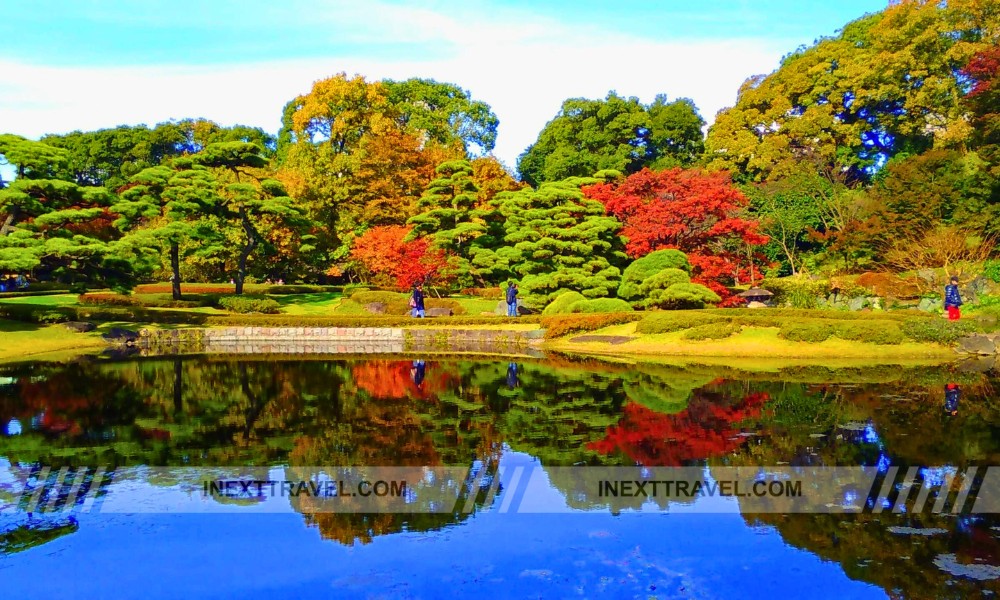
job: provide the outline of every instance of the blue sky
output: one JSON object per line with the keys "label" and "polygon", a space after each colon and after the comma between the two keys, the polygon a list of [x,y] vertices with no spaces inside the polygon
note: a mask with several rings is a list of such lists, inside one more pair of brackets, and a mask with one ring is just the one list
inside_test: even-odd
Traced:
{"label": "blue sky", "polygon": [[750,75],[773,71],[782,55],[819,37],[833,34],[848,21],[885,7],[886,0],[799,1],[785,0],[654,0],[605,2],[596,0],[421,2],[314,0],[175,0],[167,1],[37,0],[5,3],[0,28],[0,130],[38,138],[42,134],[202,116],[225,124],[244,123],[277,132],[282,104],[309,89],[313,81],[344,71],[373,79],[421,76],[456,83],[493,107],[501,121],[496,154],[510,166],[567,97],[603,97],[609,89],[650,102],[656,93],[692,98],[707,120],[735,101],[736,88]]}

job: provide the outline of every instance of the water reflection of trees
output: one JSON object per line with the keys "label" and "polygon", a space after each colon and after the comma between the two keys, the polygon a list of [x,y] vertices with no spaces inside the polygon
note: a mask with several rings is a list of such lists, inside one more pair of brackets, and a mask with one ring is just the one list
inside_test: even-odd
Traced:
{"label": "water reflection of trees", "polygon": [[[896,369],[865,373],[793,370],[776,375],[752,376],[715,368],[619,365],[589,361],[537,361],[516,365],[488,362],[430,361],[418,371],[413,360],[297,361],[174,358],[120,362],[99,362],[8,368],[0,392],[0,423],[15,417],[27,425],[22,435],[0,438],[0,454],[15,462],[39,463],[55,468],[67,465],[150,465],[219,466],[284,464],[294,466],[351,465],[474,465],[494,471],[506,447],[535,456],[544,467],[579,465],[796,464],[873,465],[884,459],[898,465],[982,464],[998,459],[997,408],[984,393],[982,376],[968,376],[961,382],[966,392],[958,416],[944,417],[939,405],[943,374]],[[294,505],[327,538],[347,543],[397,531],[434,529],[463,520],[468,513],[348,515],[311,512],[307,502]],[[555,474],[550,480],[574,507],[594,508],[606,505],[581,496],[572,477]],[[795,526],[807,530],[812,514],[775,518],[774,527],[790,527],[789,539],[798,539]],[[830,525],[831,532],[843,527],[842,520]]]}

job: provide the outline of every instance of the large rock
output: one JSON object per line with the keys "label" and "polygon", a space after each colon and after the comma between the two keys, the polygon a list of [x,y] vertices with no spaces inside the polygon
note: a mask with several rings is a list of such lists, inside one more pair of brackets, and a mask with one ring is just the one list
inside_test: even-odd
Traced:
{"label": "large rock", "polygon": [[369,303],[364,306],[365,310],[372,314],[376,314],[380,315],[385,314],[386,309],[386,305],[383,303],[375,302],[373,303]]}
{"label": "large rock", "polygon": [[937,275],[933,269],[921,269],[917,271],[917,276],[922,279],[928,282],[933,284],[937,279]]}
{"label": "large rock", "polygon": [[118,327],[113,327],[106,333],[101,336],[106,340],[127,343],[131,343],[137,341],[139,337],[138,333],[134,331]]}
{"label": "large rock", "polygon": [[883,310],[881,298],[877,297],[871,297],[866,299],[870,307],[874,310]]}
{"label": "large rock", "polygon": [[930,298],[922,298],[919,302],[917,306],[918,309],[925,312],[932,312],[942,308],[943,304],[941,300]]}
{"label": "large rock", "polygon": [[762,308],[767,308],[767,305],[765,303],[757,301],[752,301],[747,304],[747,308],[753,308],[751,309]]}
{"label": "large rock", "polygon": [[996,345],[992,340],[984,336],[974,335],[961,338],[958,341],[957,351],[963,353],[969,354],[988,355],[996,353]]}
{"label": "large rock", "polygon": [[849,310],[854,311],[858,311],[862,310],[865,306],[867,300],[863,297],[857,297],[849,300],[848,305]]}
{"label": "large rock", "polygon": [[452,316],[453,312],[451,308],[441,307],[435,308],[429,308],[425,309],[425,316],[430,317],[435,317]]}
{"label": "large rock", "polygon": [[96,329],[96,325],[92,322],[78,321],[73,321],[69,322],[63,323],[63,326],[72,331],[80,333],[92,331]]}

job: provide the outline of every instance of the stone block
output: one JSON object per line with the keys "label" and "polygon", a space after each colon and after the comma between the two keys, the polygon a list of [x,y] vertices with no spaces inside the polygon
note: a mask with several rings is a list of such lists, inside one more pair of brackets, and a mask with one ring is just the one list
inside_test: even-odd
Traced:
{"label": "stone block", "polygon": [[958,340],[957,351],[965,354],[990,355],[996,353],[996,345],[992,340],[984,336],[974,335],[970,335],[962,338]]}
{"label": "stone block", "polygon": [[63,323],[63,326],[68,329],[75,332],[82,333],[92,331],[96,329],[96,325],[92,322],[80,321],[72,321]]}

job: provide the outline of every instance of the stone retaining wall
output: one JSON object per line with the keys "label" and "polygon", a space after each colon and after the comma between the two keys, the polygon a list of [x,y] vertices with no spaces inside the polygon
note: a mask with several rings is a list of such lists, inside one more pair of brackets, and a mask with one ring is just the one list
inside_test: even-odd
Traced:
{"label": "stone retaining wall", "polygon": [[428,351],[451,352],[508,352],[522,350],[541,341],[543,331],[376,328],[242,327],[225,327],[221,328],[191,328],[172,330],[142,330],[137,345],[148,350],[165,350],[178,347],[195,352],[248,354],[252,353],[299,354],[364,353],[394,353]]}

